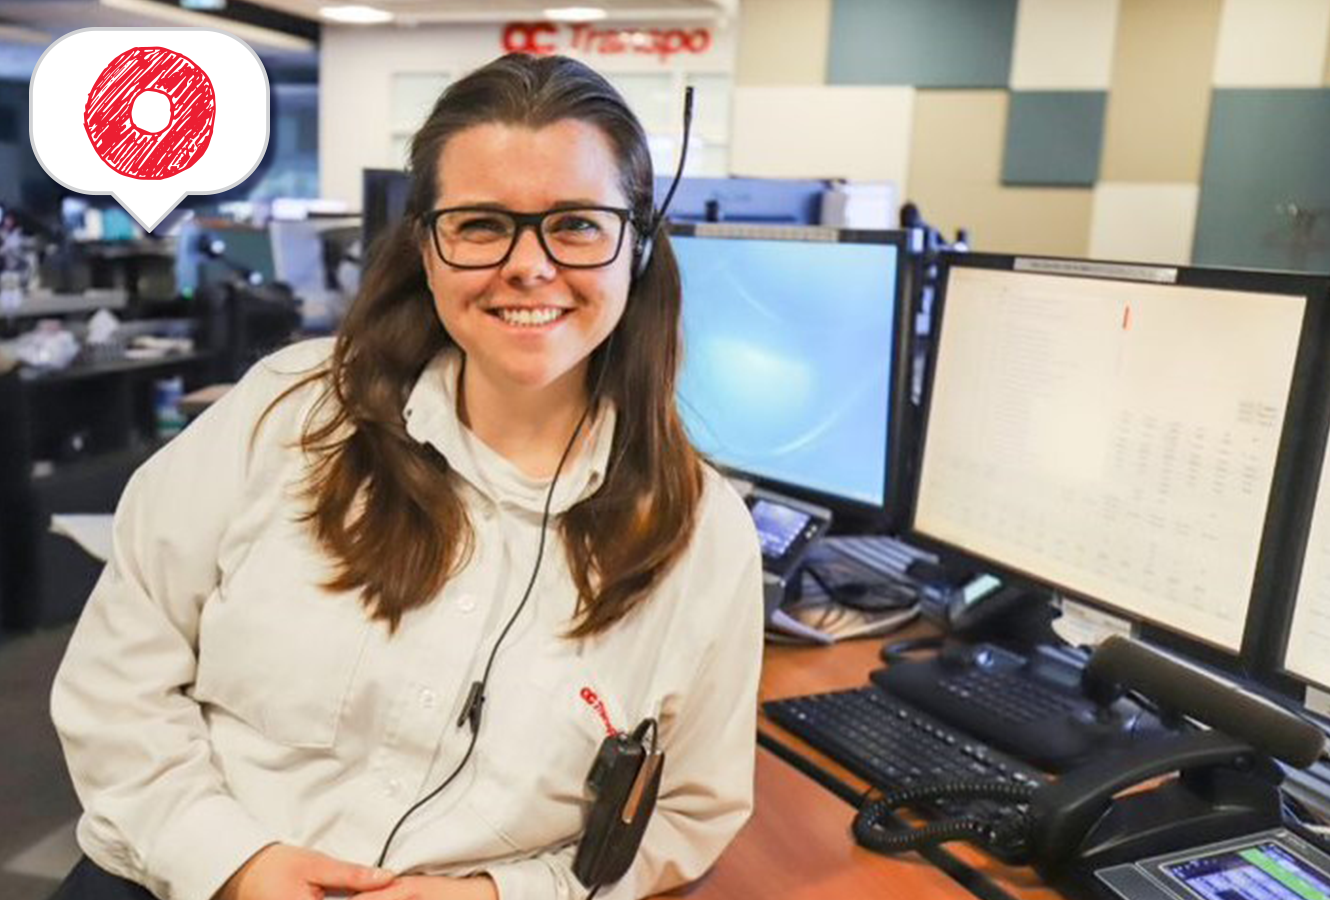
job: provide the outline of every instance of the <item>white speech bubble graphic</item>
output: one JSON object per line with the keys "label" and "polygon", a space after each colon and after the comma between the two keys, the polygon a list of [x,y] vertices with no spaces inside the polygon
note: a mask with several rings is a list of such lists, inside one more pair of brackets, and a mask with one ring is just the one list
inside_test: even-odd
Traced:
{"label": "white speech bubble graphic", "polygon": [[269,140],[269,86],[265,68],[248,44],[224,32],[197,28],[86,28],[61,37],[45,50],[32,74],[30,92],[30,137],[35,156],[48,175],[68,190],[84,194],[111,195],[149,233],[188,194],[214,194],[241,184],[261,162]]}

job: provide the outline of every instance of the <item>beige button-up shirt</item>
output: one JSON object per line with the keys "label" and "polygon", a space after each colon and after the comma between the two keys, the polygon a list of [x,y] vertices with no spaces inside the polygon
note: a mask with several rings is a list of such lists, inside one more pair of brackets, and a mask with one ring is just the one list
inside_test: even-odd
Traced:
{"label": "beige button-up shirt", "polygon": [[[78,827],[79,844],[94,861],[170,900],[207,900],[250,855],[276,840],[371,865],[399,816],[443,781],[465,754],[470,731],[457,725],[461,705],[531,576],[548,482],[533,481],[473,435],[454,414],[460,356],[445,351],[421,374],[405,409],[408,433],[448,458],[477,536],[472,560],[431,603],[406,614],[396,636],[366,617],[355,592],[335,594],[318,587],[332,574],[332,562],[295,517],[303,508],[295,496],[308,462],[295,443],[319,389],[307,386],[275,410],[251,446],[251,428],[271,399],[331,353],[331,339],[290,346],[257,365],[237,386],[133,475],[116,512],[113,555],[86,606],[53,687],[52,712],[84,812]],[[644,604],[608,632],[577,642],[564,639],[577,599],[556,525],[559,513],[597,489],[610,456],[615,416],[611,409],[595,424],[588,447],[566,469],[556,486],[545,552],[532,597],[497,654],[475,752],[452,785],[405,820],[384,863],[397,873],[491,874],[503,900],[581,897],[571,865],[591,796],[584,779],[607,732],[632,729],[645,715],[659,718],[666,758],[659,804],[632,870],[601,898],[636,898],[702,875],[743,824],[751,810],[762,612],[759,544],[743,502],[710,467],[692,545]]]}

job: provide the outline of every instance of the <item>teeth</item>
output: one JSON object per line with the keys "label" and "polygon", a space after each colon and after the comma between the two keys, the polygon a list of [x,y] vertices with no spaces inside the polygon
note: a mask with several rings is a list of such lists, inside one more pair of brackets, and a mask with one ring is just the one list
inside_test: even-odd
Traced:
{"label": "teeth", "polygon": [[524,326],[537,326],[547,324],[558,318],[563,314],[564,310],[558,308],[518,309],[505,308],[498,311],[500,317],[509,324]]}

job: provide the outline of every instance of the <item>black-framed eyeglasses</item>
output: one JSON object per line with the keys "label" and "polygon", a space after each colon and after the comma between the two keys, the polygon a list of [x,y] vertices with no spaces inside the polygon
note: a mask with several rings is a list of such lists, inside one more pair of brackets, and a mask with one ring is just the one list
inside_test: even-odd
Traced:
{"label": "black-framed eyeglasses", "polygon": [[522,213],[489,207],[463,206],[429,211],[422,216],[423,225],[429,230],[437,254],[445,264],[458,269],[481,269],[501,266],[508,260],[523,230],[530,228],[534,230],[544,251],[555,264],[568,268],[599,268],[613,263],[620,253],[628,223],[634,219],[631,209],[602,206],[562,207],[535,213]]}

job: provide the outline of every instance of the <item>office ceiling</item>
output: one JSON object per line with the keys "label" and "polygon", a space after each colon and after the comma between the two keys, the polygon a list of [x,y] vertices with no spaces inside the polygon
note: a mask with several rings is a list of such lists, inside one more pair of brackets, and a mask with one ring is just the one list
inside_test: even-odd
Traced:
{"label": "office ceiling", "polygon": [[487,0],[357,0],[250,0],[255,3],[293,15],[318,20],[320,7],[347,4],[367,5],[393,13],[402,24],[493,22],[543,18],[545,10],[559,7],[584,6],[604,8],[611,19],[630,19],[638,22],[712,20],[737,13],[738,0]]}
{"label": "office ceiling", "polygon": [[[484,23],[543,18],[547,9],[571,6],[595,6],[607,10],[609,22],[659,23],[724,20],[737,14],[739,0],[249,0],[249,4],[315,23],[323,22],[318,13],[322,6],[350,4],[368,5],[394,13],[397,25]],[[48,43],[73,30],[90,27],[160,27],[166,25],[206,25],[216,21],[215,17],[183,10],[161,0],[0,0],[0,79],[27,80]],[[241,33],[244,26],[231,21],[226,25],[246,39],[270,68],[280,67],[290,71],[313,70],[317,67],[317,51],[311,42],[266,29],[256,33]]]}
{"label": "office ceiling", "polygon": [[[192,14],[171,6],[137,0],[0,0],[0,78],[28,80],[37,60],[50,42],[67,33],[87,27],[151,27],[205,25],[217,21],[214,17]],[[317,66],[317,49],[314,42],[268,30],[249,32],[243,30],[246,26],[228,21],[225,25],[247,40],[269,67],[314,70]]]}

